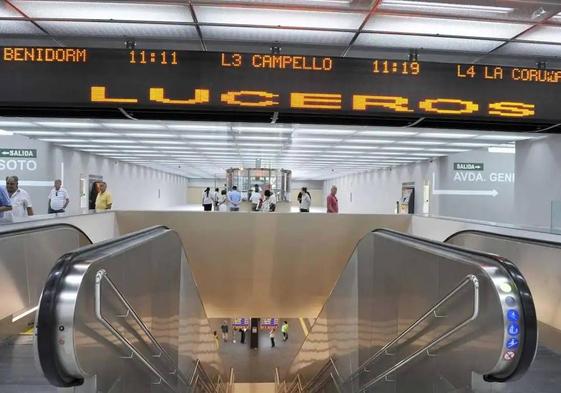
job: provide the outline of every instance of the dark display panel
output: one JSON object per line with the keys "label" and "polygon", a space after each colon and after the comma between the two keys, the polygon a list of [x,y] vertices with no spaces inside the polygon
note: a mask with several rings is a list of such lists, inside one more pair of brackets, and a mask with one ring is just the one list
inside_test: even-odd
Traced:
{"label": "dark display panel", "polygon": [[542,70],[526,68],[400,61],[380,59],[359,59],[285,55],[195,52],[166,50],[120,50],[104,49],[3,47],[0,62],[0,107],[110,108],[151,109],[178,111],[234,111],[324,114],[330,116],[396,116],[526,122],[561,122],[559,103],[561,96],[561,70]]}

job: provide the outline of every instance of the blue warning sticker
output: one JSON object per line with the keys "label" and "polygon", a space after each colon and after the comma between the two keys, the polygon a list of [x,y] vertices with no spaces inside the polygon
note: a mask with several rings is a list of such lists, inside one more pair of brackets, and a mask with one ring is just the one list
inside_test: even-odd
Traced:
{"label": "blue warning sticker", "polygon": [[508,325],[508,334],[512,336],[516,336],[519,335],[520,331],[520,326],[516,323],[513,322]]}
{"label": "blue warning sticker", "polygon": [[508,310],[507,313],[507,319],[512,322],[517,322],[520,318],[519,314],[517,310]]}
{"label": "blue warning sticker", "polygon": [[506,348],[509,349],[513,349],[518,348],[519,344],[519,340],[516,338],[511,338],[507,341],[506,346]]}

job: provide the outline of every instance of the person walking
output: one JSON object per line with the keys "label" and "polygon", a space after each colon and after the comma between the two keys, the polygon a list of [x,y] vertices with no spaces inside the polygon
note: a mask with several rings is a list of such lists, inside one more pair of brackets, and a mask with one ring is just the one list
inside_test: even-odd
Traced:
{"label": "person walking", "polygon": [[229,206],[231,212],[237,212],[239,211],[239,207],[241,203],[241,193],[237,190],[237,186],[233,186],[231,191],[227,193],[227,197]]}
{"label": "person walking", "polygon": [[271,193],[269,200],[270,208],[270,212],[275,212],[276,210],[277,199],[275,194],[272,190]]}
{"label": "person walking", "polygon": [[229,330],[227,321],[225,320],[224,320],[222,325],[221,326],[222,338],[224,342],[227,342],[228,340],[228,330]]}
{"label": "person walking", "polygon": [[338,213],[339,211],[338,204],[338,200],[336,196],[337,192],[337,188],[334,184],[331,188],[330,194],[327,197],[327,213]]}
{"label": "person walking", "polygon": [[220,195],[218,199],[218,210],[221,212],[226,212],[229,210],[228,207],[227,193],[226,190],[222,190]]}
{"label": "person walking", "polygon": [[7,176],[6,179],[6,190],[9,196],[12,209],[7,215],[8,216],[11,214],[12,217],[25,217],[34,215],[31,199],[28,193],[24,190],[19,187],[19,178],[16,176]]}
{"label": "person walking", "polygon": [[306,187],[302,187],[301,191],[302,193],[300,205],[300,212],[309,212],[309,211],[311,204],[311,196]]}
{"label": "person walking", "polygon": [[112,207],[112,197],[111,193],[107,189],[107,182],[99,182],[99,192],[97,195],[95,205],[96,210],[110,210]]}
{"label": "person walking", "polygon": [[288,322],[285,320],[282,325],[281,330],[283,337],[283,341],[287,341],[288,339]]}
{"label": "person walking", "polygon": [[203,191],[202,196],[202,203],[204,211],[212,211],[213,202],[212,195],[210,192],[210,188],[208,187]]}
{"label": "person walking", "polygon": [[51,189],[48,200],[48,214],[60,213],[64,213],[66,208],[70,202],[68,193],[66,189],[62,187],[62,182],[59,178],[54,181],[54,187]]}
{"label": "person walking", "polygon": [[271,328],[269,335],[269,336],[271,343],[271,347],[274,348],[275,346],[275,328]]}
{"label": "person walking", "polygon": [[252,193],[249,199],[252,204],[252,211],[258,211],[259,209],[260,202],[262,202],[262,198],[259,190],[259,186],[256,184]]}

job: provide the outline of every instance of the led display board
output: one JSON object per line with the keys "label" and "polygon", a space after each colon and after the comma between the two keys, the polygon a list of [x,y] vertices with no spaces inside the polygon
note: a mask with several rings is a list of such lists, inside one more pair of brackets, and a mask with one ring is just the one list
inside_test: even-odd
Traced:
{"label": "led display board", "polygon": [[561,122],[559,103],[561,96],[561,70],[546,70],[527,68],[445,63],[431,63],[376,59],[362,59],[309,56],[157,50],[132,50],[64,48],[2,47],[0,62],[0,107],[108,108],[155,109],[190,111],[235,111],[325,114],[331,116],[399,116],[527,122]]}

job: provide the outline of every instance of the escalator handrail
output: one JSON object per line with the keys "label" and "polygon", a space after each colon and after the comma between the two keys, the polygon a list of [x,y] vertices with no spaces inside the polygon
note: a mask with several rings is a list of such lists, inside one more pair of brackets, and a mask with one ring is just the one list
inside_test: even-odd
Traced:
{"label": "escalator handrail", "polygon": [[[510,261],[499,257],[500,261],[518,288],[521,301],[521,307],[524,317],[525,324],[524,335],[524,345],[521,351],[522,355],[515,370],[513,372],[511,376],[488,376],[484,379],[489,382],[503,382],[509,379],[513,379],[524,374],[530,366],[535,356],[537,345],[538,336],[537,317],[535,307],[529,287],[527,282],[516,265]],[[447,243],[455,237],[462,234],[469,233],[496,237],[519,242],[523,242],[557,248],[561,248],[561,244],[551,241],[500,234],[478,230],[469,229],[456,232],[445,239],[443,243]]]}
{"label": "escalator handrail", "polygon": [[[484,375],[483,379],[489,382],[504,382],[515,379],[523,375],[527,371],[533,360],[537,350],[537,319],[533,299],[526,281],[516,266],[505,258],[492,254],[465,248],[446,243],[436,241],[399,232],[385,228],[376,228],[369,233],[384,233],[420,244],[425,244],[446,251],[453,251],[462,255],[470,257],[474,256],[484,258],[488,261],[491,260],[506,271],[516,285],[520,296],[524,323],[524,334],[523,345],[520,351],[521,355],[516,367],[509,375]],[[344,272],[358,246],[364,237],[358,241],[330,292],[318,315],[319,316],[323,312],[337,285],[341,276]],[[293,364],[307,340],[305,338],[291,363]],[[310,334],[313,330],[319,318],[316,319],[309,330]]]}
{"label": "escalator handrail", "polygon": [[500,233],[496,233],[482,230],[472,229],[466,229],[454,233],[446,238],[443,242],[447,243],[454,238],[460,235],[468,233],[476,234],[480,235],[491,236],[501,238],[518,242],[531,243],[538,245],[542,245],[554,248],[558,248],[561,249],[561,243],[549,240],[531,238],[513,235],[509,235]]}
{"label": "escalator handrail", "polygon": [[5,237],[17,235],[28,234],[35,232],[38,232],[51,229],[55,229],[59,227],[65,227],[73,229],[80,233],[90,244],[94,244],[90,238],[83,230],[76,226],[72,224],[64,223],[57,223],[55,224],[49,224],[37,226],[20,228],[12,229],[5,231],[0,231],[0,239]]}
{"label": "escalator handrail", "polygon": [[515,284],[521,303],[521,308],[524,322],[522,346],[519,352],[521,354],[517,364],[513,371],[507,375],[490,374],[482,376],[486,382],[505,382],[510,380],[514,380],[522,376],[528,369],[532,363],[537,351],[538,337],[537,317],[534,302],[528,284],[526,280],[516,265],[507,259],[501,256],[476,250],[465,248],[444,242],[440,242],[424,238],[420,238],[388,229],[382,229],[383,231],[395,234],[407,239],[415,239],[426,244],[430,244],[445,249],[454,250],[468,255],[484,257],[492,260],[505,270]]}
{"label": "escalator handrail", "polygon": [[76,378],[65,373],[61,361],[57,355],[57,322],[56,307],[58,296],[64,287],[65,279],[78,259],[92,252],[98,253],[115,246],[133,240],[139,240],[159,231],[170,230],[164,226],[156,226],[117,238],[86,246],[61,256],[49,274],[42,293],[37,316],[36,337],[39,362],[46,379],[53,385],[59,387],[67,387],[78,386],[83,383],[83,379]]}

